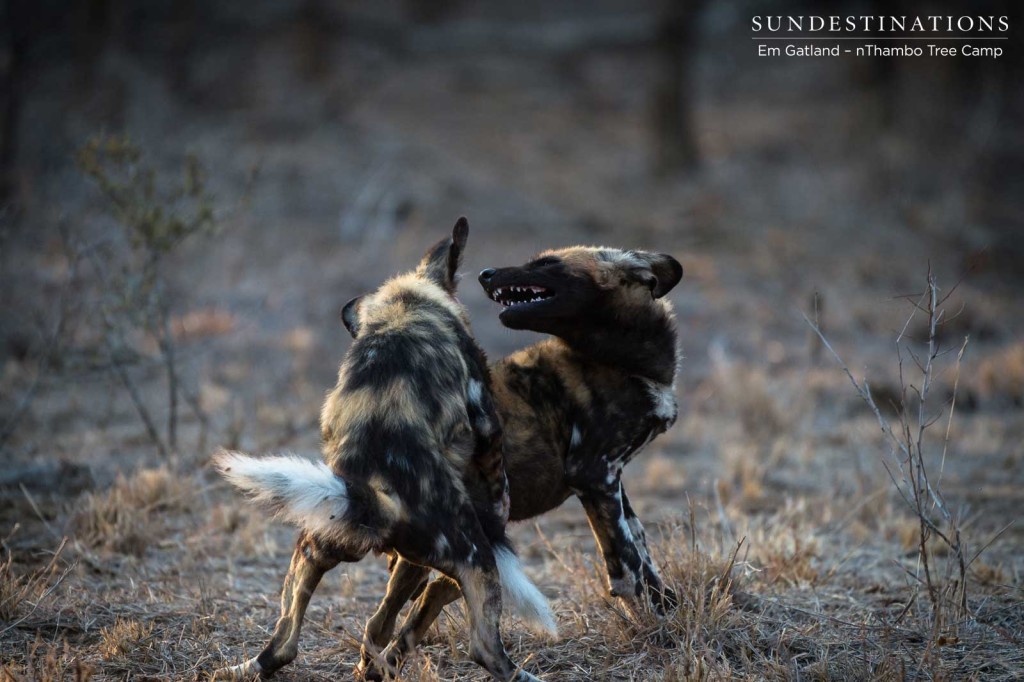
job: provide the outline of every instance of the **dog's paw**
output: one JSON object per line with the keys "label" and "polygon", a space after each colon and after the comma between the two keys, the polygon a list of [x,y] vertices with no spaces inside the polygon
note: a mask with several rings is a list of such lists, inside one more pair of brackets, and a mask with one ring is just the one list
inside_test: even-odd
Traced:
{"label": "dog's paw", "polygon": [[269,679],[273,673],[268,671],[264,671],[255,658],[254,658],[237,665],[223,668],[217,670],[211,675],[210,680],[215,681],[240,682],[252,682],[255,680],[262,680]]}
{"label": "dog's paw", "polygon": [[664,615],[668,612],[675,610],[679,606],[679,601],[676,592],[667,586],[664,586],[659,589],[656,588],[651,591],[650,596],[654,606],[659,615]]}
{"label": "dog's paw", "polygon": [[396,677],[398,673],[397,669],[392,668],[386,672],[381,665],[381,658],[362,654],[359,662],[353,671],[355,679],[370,682],[380,682],[386,679],[392,679]]}

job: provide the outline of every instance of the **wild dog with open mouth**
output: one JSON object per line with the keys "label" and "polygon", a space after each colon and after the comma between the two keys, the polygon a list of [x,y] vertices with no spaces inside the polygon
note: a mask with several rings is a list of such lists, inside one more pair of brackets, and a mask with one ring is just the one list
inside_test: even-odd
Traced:
{"label": "wild dog with open mouth", "polygon": [[[506,327],[547,333],[553,337],[513,354],[492,366],[494,400],[503,424],[503,450],[511,497],[510,520],[524,520],[552,510],[574,494],[581,500],[604,559],[610,594],[632,601],[644,593],[658,611],[677,605],[676,595],[665,586],[651,558],[643,526],[632,508],[621,481],[622,468],[647,444],[673,424],[678,413],[673,387],[678,361],[676,327],[671,305],[664,297],[682,278],[683,268],[671,255],[606,248],[577,247],[545,252],[521,267],[487,268],[478,277],[488,296],[505,306],[498,318]],[[422,593],[398,639],[414,647],[444,606],[458,597],[458,586],[435,580]],[[377,613],[397,613],[406,601],[388,594]],[[393,567],[392,580],[401,580],[401,572],[414,570],[401,560]]]}
{"label": "wild dog with open mouth", "polygon": [[[538,679],[518,669],[505,652],[499,630],[503,591],[527,624],[553,632],[554,620],[544,597],[524,574],[504,532],[505,520],[497,508],[506,491],[500,451],[501,427],[490,396],[488,368],[483,354],[472,338],[465,309],[455,300],[456,275],[469,230],[464,218],[457,221],[452,236],[431,248],[415,272],[392,279],[372,294],[348,302],[341,315],[354,340],[341,365],[337,385],[328,395],[321,414],[324,463],[314,463],[295,457],[255,458],[232,452],[220,452],[215,461],[227,479],[259,503],[302,529],[282,591],[282,612],[270,642],[256,658],[214,674],[216,679],[251,679],[256,673],[265,678],[296,657],[301,622],[310,598],[325,572],[342,562],[357,561],[370,551],[396,554],[406,569],[389,583],[388,593],[406,600],[424,584],[432,567],[445,575],[465,597],[471,630],[471,657],[498,679],[524,681]],[[393,623],[375,616],[367,627],[366,648],[386,644]],[[383,653],[388,666],[397,663],[399,647]],[[377,626],[389,629],[385,638],[374,635]]]}

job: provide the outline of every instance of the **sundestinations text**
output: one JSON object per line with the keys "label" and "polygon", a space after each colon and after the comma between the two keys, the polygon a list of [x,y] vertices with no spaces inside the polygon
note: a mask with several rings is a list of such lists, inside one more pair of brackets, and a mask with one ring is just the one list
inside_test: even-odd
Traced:
{"label": "sundestinations text", "polygon": [[1005,32],[1009,32],[1009,20],[1007,16],[947,16],[939,15],[917,16],[891,16],[877,15],[843,16],[830,15],[784,16],[779,15],[765,16],[758,15],[751,18],[751,31],[756,32],[859,32]]}

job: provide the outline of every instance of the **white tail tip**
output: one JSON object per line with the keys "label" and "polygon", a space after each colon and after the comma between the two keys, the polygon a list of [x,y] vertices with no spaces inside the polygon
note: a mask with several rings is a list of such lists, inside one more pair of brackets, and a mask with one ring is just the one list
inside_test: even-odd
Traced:
{"label": "white tail tip", "polygon": [[556,620],[546,598],[524,573],[519,559],[508,547],[498,546],[495,553],[498,571],[506,602],[534,633],[547,635],[553,638],[557,637],[557,629]]}
{"label": "white tail tip", "polygon": [[337,532],[342,525],[341,519],[348,509],[347,489],[344,481],[336,476],[326,464],[292,456],[281,456],[257,458],[236,452],[222,451],[214,455],[214,463],[228,481],[247,494],[256,502],[286,521],[308,530],[327,533]]}

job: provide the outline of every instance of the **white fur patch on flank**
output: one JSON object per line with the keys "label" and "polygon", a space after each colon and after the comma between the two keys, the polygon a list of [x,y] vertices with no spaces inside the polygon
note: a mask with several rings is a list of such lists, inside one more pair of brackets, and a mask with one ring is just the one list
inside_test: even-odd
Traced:
{"label": "white fur patch on flank", "polygon": [[348,509],[347,486],[324,462],[313,462],[297,456],[252,457],[238,452],[223,451],[214,456],[214,463],[228,481],[250,496],[252,500],[268,509],[284,520],[314,532],[337,533],[342,525],[341,518]]}
{"label": "white fur patch on flank", "polygon": [[539,634],[546,634],[551,637],[557,637],[557,627],[555,618],[545,597],[524,573],[519,559],[508,547],[498,546],[495,550],[495,558],[506,603],[524,622],[530,629]]}

